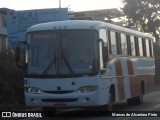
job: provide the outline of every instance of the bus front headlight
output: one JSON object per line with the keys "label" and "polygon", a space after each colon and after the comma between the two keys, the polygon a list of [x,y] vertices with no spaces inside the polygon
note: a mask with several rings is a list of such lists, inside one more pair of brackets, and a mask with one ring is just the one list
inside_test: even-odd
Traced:
{"label": "bus front headlight", "polygon": [[25,89],[25,92],[29,93],[38,94],[42,93],[41,92],[41,90],[39,88],[33,87],[25,87],[24,91]]}
{"label": "bus front headlight", "polygon": [[82,86],[84,87],[80,87],[77,91],[79,93],[84,93],[96,91],[98,88],[98,86]]}

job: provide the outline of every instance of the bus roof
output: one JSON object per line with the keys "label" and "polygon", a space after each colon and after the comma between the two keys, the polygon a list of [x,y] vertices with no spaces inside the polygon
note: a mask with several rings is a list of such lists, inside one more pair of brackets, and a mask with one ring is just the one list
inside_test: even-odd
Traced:
{"label": "bus roof", "polygon": [[48,30],[63,29],[98,29],[103,26],[104,27],[107,25],[103,22],[98,21],[84,20],[66,20],[64,21],[58,21],[43,23],[35,25],[28,29],[28,31],[33,31],[44,30]]}
{"label": "bus roof", "polygon": [[123,33],[123,32],[127,34],[127,33],[143,37],[144,35],[144,37],[148,37],[153,39],[152,35],[148,33],[144,33],[133,30],[119,26],[113,24],[107,23],[101,21],[83,20],[66,20],[64,21],[58,21],[43,23],[35,25],[31,27],[26,31],[29,32],[37,31],[52,30],[56,30],[73,29],[88,29],[99,30],[101,28],[105,28],[116,31],[119,31]]}

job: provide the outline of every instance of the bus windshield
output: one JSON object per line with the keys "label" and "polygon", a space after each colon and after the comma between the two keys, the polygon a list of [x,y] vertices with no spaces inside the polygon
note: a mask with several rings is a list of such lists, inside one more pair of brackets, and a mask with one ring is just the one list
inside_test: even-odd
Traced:
{"label": "bus windshield", "polygon": [[27,34],[27,40],[30,46],[28,58],[28,64],[27,75],[36,76],[43,76],[48,77],[53,76],[53,77],[57,76],[61,77],[68,75],[68,76],[73,75],[71,76],[82,75],[93,75],[97,73],[98,65],[98,51],[97,46],[98,34],[96,31],[90,30],[56,30],[54,31],[46,31],[32,32]]}

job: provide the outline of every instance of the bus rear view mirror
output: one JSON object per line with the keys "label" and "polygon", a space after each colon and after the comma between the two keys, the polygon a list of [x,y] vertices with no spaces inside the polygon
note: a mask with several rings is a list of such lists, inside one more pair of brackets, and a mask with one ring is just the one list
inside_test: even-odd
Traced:
{"label": "bus rear view mirror", "polygon": [[15,50],[15,60],[18,67],[22,68],[26,68],[27,66],[26,59],[26,54],[27,56],[26,52],[27,53],[29,49],[29,46],[27,42],[25,41],[20,41],[17,45],[16,49]]}
{"label": "bus rear view mirror", "polygon": [[26,52],[24,48],[16,47],[15,52],[15,59],[17,66],[21,68],[25,68],[26,64],[25,62],[26,56]]}

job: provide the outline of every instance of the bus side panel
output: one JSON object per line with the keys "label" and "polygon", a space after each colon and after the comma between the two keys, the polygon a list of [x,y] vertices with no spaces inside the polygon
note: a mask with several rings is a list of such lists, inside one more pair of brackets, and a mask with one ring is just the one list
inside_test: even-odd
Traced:
{"label": "bus side panel", "polygon": [[148,79],[148,75],[139,75],[138,78],[138,90],[137,88],[138,92],[138,95],[136,96],[139,96],[141,88],[140,88],[143,83],[144,87],[144,91],[148,92],[148,86],[149,88]]}
{"label": "bus side panel", "polygon": [[149,75],[148,77],[149,85],[150,83],[149,88],[151,91],[155,86],[155,76],[153,75]]}
{"label": "bus side panel", "polygon": [[118,86],[119,98],[120,100],[124,100],[125,99],[125,95],[124,82],[122,75],[123,77],[123,75],[121,62],[119,58],[118,57],[115,61],[115,65],[117,80]]}
{"label": "bus side panel", "polygon": [[130,84],[130,77],[128,75],[130,71],[128,71],[128,65],[126,61],[126,57],[122,57],[121,59],[121,63],[123,72],[123,77],[125,92],[125,99],[126,99],[131,97]]}
{"label": "bus side panel", "polygon": [[135,75],[134,74],[134,69],[133,64],[131,60],[132,59],[127,58],[127,66],[129,78],[130,84],[130,91],[131,97],[133,97],[137,96],[137,89],[134,88],[138,87],[137,84],[137,79]]}
{"label": "bus side panel", "polygon": [[[121,89],[123,84],[123,88],[124,86],[123,79],[118,79],[117,74],[120,75],[122,74],[122,69],[120,64],[120,60],[118,59],[113,59],[108,63],[107,68],[107,70],[104,76],[104,79],[106,79],[108,88],[109,88],[108,90],[107,97],[108,97],[110,87],[112,86],[110,85],[113,85],[115,89],[115,102],[119,102],[121,97],[121,99],[125,97],[122,97],[122,94],[124,94],[124,90],[122,91]],[[116,60],[117,62],[117,67],[115,64]]]}
{"label": "bus side panel", "polygon": [[[131,89],[131,93],[132,97],[135,97],[140,95],[141,89],[144,89],[144,93],[150,92],[148,91],[153,88],[155,83],[154,74],[154,59],[148,58],[131,58],[132,63],[133,64],[128,66],[128,70],[131,71],[132,71],[131,69],[133,65],[133,73],[134,77],[133,79],[132,77],[130,81],[131,85],[130,83]],[[132,72],[128,72],[130,73],[131,76],[132,74]],[[130,60],[127,62],[130,64],[132,64],[130,63],[129,62]],[[149,75],[150,74],[152,75]],[[144,88],[141,88],[142,87]]]}
{"label": "bus side panel", "polygon": [[133,97],[137,96],[137,94],[139,90],[138,81],[137,77],[129,77],[130,79],[130,85],[131,97]]}

